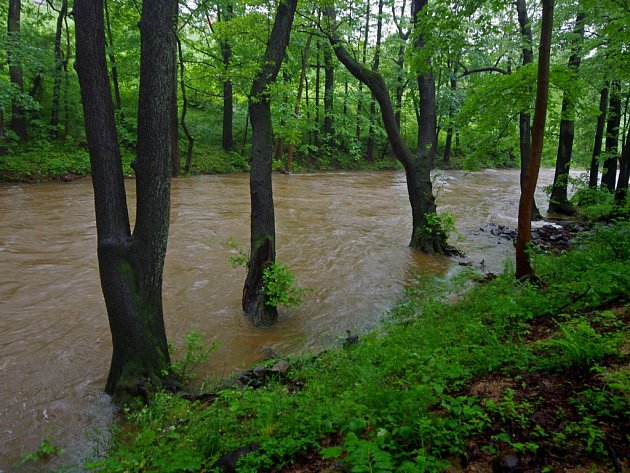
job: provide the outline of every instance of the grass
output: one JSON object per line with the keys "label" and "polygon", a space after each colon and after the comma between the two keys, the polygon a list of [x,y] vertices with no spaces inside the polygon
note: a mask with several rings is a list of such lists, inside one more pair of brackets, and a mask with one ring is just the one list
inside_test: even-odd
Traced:
{"label": "grass", "polygon": [[[449,282],[434,281],[409,289],[406,299],[394,309],[383,327],[352,345],[292,359],[288,377],[273,378],[261,388],[231,386],[193,400],[165,393],[157,394],[148,406],[127,411],[133,428],[118,432],[106,458],[92,462],[89,467],[97,471],[218,471],[229,466],[245,472],[272,471],[307,471],[308,465],[330,466],[338,463],[349,472],[388,471],[436,471],[475,464],[491,465],[512,455],[521,467],[547,471],[571,464],[603,465],[610,470],[627,451],[627,422],[630,397],[630,375],[627,362],[630,277],[630,223],[597,228],[563,255],[534,255],[539,285],[515,283],[510,269],[496,279],[470,283],[479,277],[468,274]],[[465,286],[473,286],[450,303],[444,297]]]}

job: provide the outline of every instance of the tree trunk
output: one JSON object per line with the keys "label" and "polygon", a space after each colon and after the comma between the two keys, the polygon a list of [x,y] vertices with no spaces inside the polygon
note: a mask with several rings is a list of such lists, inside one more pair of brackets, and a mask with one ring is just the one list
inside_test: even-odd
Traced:
{"label": "tree trunk", "polygon": [[[375,126],[376,104],[373,98],[370,101],[369,127],[366,151],[366,159],[369,161],[373,161],[374,157],[375,133]],[[378,0],[377,32],[376,39],[374,58],[372,66],[372,69],[377,72],[380,64],[380,59],[382,32],[383,0]]]}
{"label": "tree trunk", "polygon": [[[531,116],[529,110],[519,112],[519,138],[520,160],[520,186],[522,192],[522,188],[529,159],[531,152]],[[524,66],[533,63],[533,40],[530,21],[529,20],[525,0],[516,0],[517,14],[520,30],[523,42],[522,57],[522,65]],[[532,207],[532,220],[540,220],[542,217],[536,203],[535,198],[533,198]]]}
{"label": "tree trunk", "polygon": [[[453,130],[453,119],[454,111],[452,106],[450,105],[448,115],[448,123],[447,134],[445,143],[444,158],[444,163],[450,163],[451,152],[452,148]],[[451,90],[454,94],[457,89],[457,81],[458,61],[454,61],[452,72],[450,79],[450,86]]]}
{"label": "tree trunk", "polygon": [[[416,152],[418,160],[427,162],[429,170],[433,168],[437,145],[436,140],[437,135],[436,130],[437,123],[436,116],[435,83],[431,68],[430,59],[427,59],[426,67],[426,71],[419,74],[417,79],[419,94],[419,111],[420,115],[418,123],[418,147]],[[417,25],[418,20],[418,16],[423,8],[428,4],[428,0],[413,0],[412,5],[412,15]],[[424,39],[421,33],[417,37],[413,46],[418,49],[424,49]]]}
{"label": "tree trunk", "polygon": [[320,133],[320,72],[321,68],[320,57],[321,45],[319,39],[316,43],[316,59],[315,92],[315,115],[314,138],[314,142],[315,146],[319,148],[321,144]]}
{"label": "tree trunk", "polygon": [[[295,116],[298,117],[300,112],[301,99],[304,88],[304,86],[308,64],[308,58],[313,35],[312,31],[307,38],[302,57],[301,73],[300,76],[294,111]],[[291,142],[289,145],[287,159],[284,170],[285,173],[289,174],[291,170],[295,147],[295,143]]]}
{"label": "tree trunk", "polygon": [[[363,82],[359,82],[358,98],[356,116],[356,121],[355,136],[360,145],[361,133],[361,115],[363,107]],[[367,58],[367,47],[369,35],[370,17],[370,0],[367,0],[366,4],[366,8],[364,36],[364,40],[362,44],[362,61],[365,65]]]}
{"label": "tree trunk", "polygon": [[615,192],[614,203],[619,206],[623,206],[625,203],[629,183],[630,173],[630,133],[627,133],[625,144],[623,147],[622,154],[620,158],[620,171]]}
{"label": "tree trunk", "polygon": [[323,141],[325,145],[331,146],[333,142],[333,136],[334,132],[333,127],[333,113],[334,85],[334,64],[332,58],[332,48],[327,44],[325,44],[323,53],[325,78],[324,89],[324,127],[323,129],[324,137]]}
{"label": "tree trunk", "polygon": [[528,247],[531,241],[531,219],[533,198],[537,182],[542,154],[549,88],[550,51],[553,22],[553,10],[554,4],[553,0],[542,0],[542,12],[541,35],[539,54],[537,88],[534,119],[532,133],[531,155],[528,162],[519,202],[518,223],[518,233],[516,245],[516,270],[515,275],[517,279],[534,277],[534,272],[528,254]]}
{"label": "tree trunk", "polygon": [[[175,41],[173,45],[175,49],[174,53],[175,61],[175,66],[173,69],[174,76],[171,82],[171,107],[170,111],[171,131],[171,177],[177,177],[180,173],[180,163],[179,140],[178,107],[177,80],[177,58],[178,52],[177,41]],[[178,28],[176,26],[174,31]]]}
{"label": "tree trunk", "polygon": [[184,169],[187,174],[190,174],[192,165],[192,156],[194,143],[194,139],[187,126],[186,120],[186,116],[188,105],[185,80],[185,66],[183,58],[182,49],[180,38],[176,35],[176,39],[178,51],[179,64],[180,82],[180,86],[182,98],[182,108],[180,120],[180,123],[188,142],[187,148],[185,165]]}
{"label": "tree trunk", "polygon": [[[7,58],[9,69],[10,82],[20,93],[24,93],[23,72],[19,59],[15,57],[14,51],[20,48],[20,26],[21,0],[9,0],[8,25],[8,45]],[[25,111],[17,99],[12,99],[10,129],[18,136],[21,141],[25,141],[28,139],[27,126]]]}
{"label": "tree trunk", "polygon": [[602,142],[606,121],[609,91],[608,86],[605,86],[600,93],[599,114],[597,120],[595,138],[591,163],[589,177],[589,188],[597,188],[598,183],[599,163],[599,158],[602,148]]}
{"label": "tree trunk", "polygon": [[50,135],[52,139],[58,139],[60,135],[58,127],[59,125],[61,85],[64,61],[61,43],[62,35],[63,31],[64,19],[67,13],[67,0],[63,0],[57,18],[54,47],[55,61],[55,69],[51,110],[51,114],[50,127],[51,125]]}
{"label": "tree trunk", "polygon": [[604,167],[601,182],[602,186],[609,190],[611,193],[615,191],[615,183],[617,172],[618,147],[619,137],[619,131],[621,120],[621,102],[620,85],[618,81],[613,81],[611,85],[609,107],[606,132],[606,151],[609,157],[605,161],[603,167]]}
{"label": "tree trunk", "polygon": [[249,107],[253,133],[250,160],[251,227],[250,258],[248,264],[248,271],[243,291],[242,307],[255,326],[268,326],[277,318],[277,308],[270,304],[263,286],[263,271],[275,262],[275,222],[272,187],[272,145],[273,139],[269,91],[267,87],[275,81],[283,59],[288,42],[298,0],[285,0],[280,2],[260,70],[254,80],[250,94]]}
{"label": "tree trunk", "polygon": [[[220,43],[223,66],[223,116],[222,139],[222,146],[225,151],[230,151],[233,147],[233,84],[230,75],[230,65],[232,58],[232,50],[228,40],[221,40]],[[226,11],[224,15],[224,21],[228,21],[232,19],[233,13],[233,5],[229,2],[226,7]]]}
{"label": "tree trunk", "polygon": [[[568,199],[568,182],[574,137],[575,115],[575,106],[569,94],[565,92],[563,96],[558,148],[555,173],[553,182],[548,211],[566,215],[575,215],[575,209]],[[578,12],[576,19],[576,23],[573,31],[577,41],[568,60],[568,69],[576,76],[580,66],[584,33],[584,23],[586,16],[583,12]]]}
{"label": "tree trunk", "polygon": [[[428,254],[442,253],[447,249],[446,236],[436,226],[429,223],[426,216],[436,215],[435,200],[432,191],[429,162],[412,154],[404,143],[396,123],[394,111],[388,89],[381,75],[360,63],[346,51],[341,41],[334,29],[329,34],[329,39],[337,57],[353,76],[367,86],[380,107],[384,127],[387,133],[390,144],[395,155],[405,169],[408,193],[412,211],[412,235],[410,246]],[[328,5],[328,15],[334,22],[335,14],[332,5]]]}
{"label": "tree trunk", "polygon": [[108,56],[109,57],[111,72],[111,78],[114,88],[114,92],[115,104],[118,115],[118,118],[121,125],[125,123],[120,91],[116,58],[114,51],[114,43],[110,20],[109,11],[108,0],[104,1],[107,36]]}
{"label": "tree trunk", "polygon": [[113,353],[106,391],[117,399],[146,394],[146,390],[164,386],[164,372],[170,363],[162,311],[162,274],[168,234],[170,189],[171,128],[170,119],[170,94],[175,64],[173,22],[177,6],[176,0],[159,0],[144,2],[140,24],[142,46],[141,53],[138,125],[138,151],[136,163],[137,213],[135,229],[131,235],[121,161],[114,118],[114,111],[105,58],[103,0],[76,0],[74,6],[77,57],[76,64],[84,111],[86,133],[91,160],[96,212],[99,270],[112,335]]}

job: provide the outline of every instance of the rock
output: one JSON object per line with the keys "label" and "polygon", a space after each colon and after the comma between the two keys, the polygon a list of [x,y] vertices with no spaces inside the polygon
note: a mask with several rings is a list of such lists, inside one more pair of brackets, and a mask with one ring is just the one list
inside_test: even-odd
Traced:
{"label": "rock", "polygon": [[493,473],[511,473],[519,471],[520,461],[516,455],[512,454],[507,454],[497,457],[493,462]]}
{"label": "rock", "polygon": [[289,363],[285,360],[281,360],[274,364],[275,365],[271,368],[271,372],[278,373],[284,377],[287,373],[290,367]]}
{"label": "rock", "polygon": [[259,444],[254,443],[239,448],[233,451],[228,453],[222,457],[219,461],[219,466],[223,472],[228,473],[235,473],[237,470],[237,464],[241,457],[260,448]]}
{"label": "rock", "polygon": [[263,365],[258,365],[260,366],[256,366],[252,371],[252,373],[255,377],[260,378],[261,378],[267,374],[267,368]]}

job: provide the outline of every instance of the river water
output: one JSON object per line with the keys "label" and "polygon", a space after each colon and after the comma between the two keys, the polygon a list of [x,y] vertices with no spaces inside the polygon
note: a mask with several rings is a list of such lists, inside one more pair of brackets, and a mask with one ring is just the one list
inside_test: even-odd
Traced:
{"label": "river water", "polygon": [[[200,330],[206,342],[217,340],[221,346],[200,369],[202,375],[221,378],[264,357],[269,348],[284,354],[315,350],[340,343],[347,329],[356,334],[375,326],[402,293],[405,286],[426,275],[444,275],[458,265],[446,258],[425,256],[407,248],[412,226],[404,175],[399,172],[273,175],[277,225],[277,258],[295,271],[300,285],[312,288],[299,308],[282,310],[278,323],[273,328],[255,329],[243,318],[240,306],[244,269],[233,269],[227,261],[233,251],[227,243],[232,236],[241,246],[248,247],[249,209],[248,174],[178,178],[173,183],[170,236],[165,270],[164,300],[167,334],[177,349],[190,329]],[[102,393],[111,357],[111,340],[97,272],[96,237],[91,183],[88,179],[68,183],[0,185],[0,471],[38,471],[43,467],[15,466],[22,454],[34,451],[45,437],[66,451],[56,463],[80,463],[88,455],[103,448],[107,429],[115,415],[108,397]],[[445,171],[436,176],[439,210],[455,214],[459,235],[451,242],[478,264],[483,260],[487,271],[501,271],[504,259],[513,257],[513,245],[478,230],[487,222],[502,223],[515,229],[518,199],[518,170],[488,170],[479,172]],[[539,189],[553,181],[553,170],[541,170]],[[134,181],[127,182],[131,213],[135,208]],[[540,191],[537,196],[541,209],[546,209],[546,198]]]}

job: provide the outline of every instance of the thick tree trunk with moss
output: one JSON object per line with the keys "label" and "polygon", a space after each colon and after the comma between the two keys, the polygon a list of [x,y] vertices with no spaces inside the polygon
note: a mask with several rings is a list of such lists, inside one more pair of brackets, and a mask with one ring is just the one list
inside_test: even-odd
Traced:
{"label": "thick tree trunk with moss", "polygon": [[326,15],[332,20],[333,26],[328,36],[337,57],[353,76],[369,88],[374,98],[379,104],[384,127],[394,154],[404,167],[406,175],[408,193],[412,211],[412,237],[409,246],[429,254],[443,254],[447,248],[445,235],[434,225],[427,220],[427,216],[436,216],[436,209],[430,176],[430,163],[413,155],[404,143],[397,125],[394,111],[388,89],[382,76],[357,61],[346,51],[340,39],[335,32],[335,14],[333,6],[329,4]]}
{"label": "thick tree trunk with moss", "polygon": [[99,267],[102,288],[107,309],[113,344],[113,356],[105,390],[121,401],[130,396],[145,395],[148,390],[165,386],[164,371],[170,363],[162,311],[162,277],[168,233],[169,219],[171,156],[171,92],[175,66],[173,21],[177,6],[176,0],[144,1],[140,26],[142,44],[141,52],[137,158],[135,162],[137,194],[136,226],[132,235],[130,228],[121,161],[114,118],[114,111],[105,58],[103,0],[76,0],[74,7],[77,58],[76,64],[84,110],[86,132],[91,161],[96,213]]}
{"label": "thick tree trunk with moss", "polygon": [[619,130],[621,122],[621,100],[620,85],[618,81],[613,81],[610,88],[610,96],[606,130],[606,151],[608,156],[603,165],[603,172],[601,182],[602,187],[606,188],[611,193],[615,191],[617,169],[619,134]]}
{"label": "thick tree trunk with moss", "polygon": [[553,10],[554,4],[553,0],[542,0],[542,12],[541,35],[539,54],[537,88],[534,119],[533,125],[531,154],[526,171],[519,202],[518,221],[518,231],[515,256],[516,262],[516,270],[515,274],[517,279],[534,277],[534,273],[527,250],[531,240],[531,219],[533,198],[538,178],[542,154],[549,90],[550,51],[553,22]]}
{"label": "thick tree trunk with moss", "polygon": [[250,247],[250,258],[248,264],[248,271],[243,291],[242,307],[255,326],[268,326],[277,318],[277,308],[269,304],[268,296],[264,293],[263,270],[275,262],[275,222],[272,187],[272,152],[273,138],[269,91],[267,87],[276,80],[288,42],[298,0],[282,0],[279,4],[268,44],[258,73],[253,83],[249,100],[249,111],[252,127],[252,145],[250,157],[251,232]]}
{"label": "thick tree trunk with moss", "polygon": [[[567,215],[575,215],[575,208],[568,200],[568,182],[574,137],[575,115],[575,105],[571,97],[570,93],[564,92],[563,97],[556,166],[548,210],[552,212]],[[582,45],[584,34],[584,23],[586,16],[583,12],[577,14],[574,32],[576,42],[568,61],[568,68],[573,74],[577,74],[581,63]]]}
{"label": "thick tree trunk with moss", "polygon": [[598,183],[599,163],[599,158],[602,148],[602,143],[606,121],[608,102],[608,97],[609,91],[608,86],[605,86],[600,93],[599,114],[597,120],[595,137],[592,157],[589,175],[589,188],[597,188]]}

